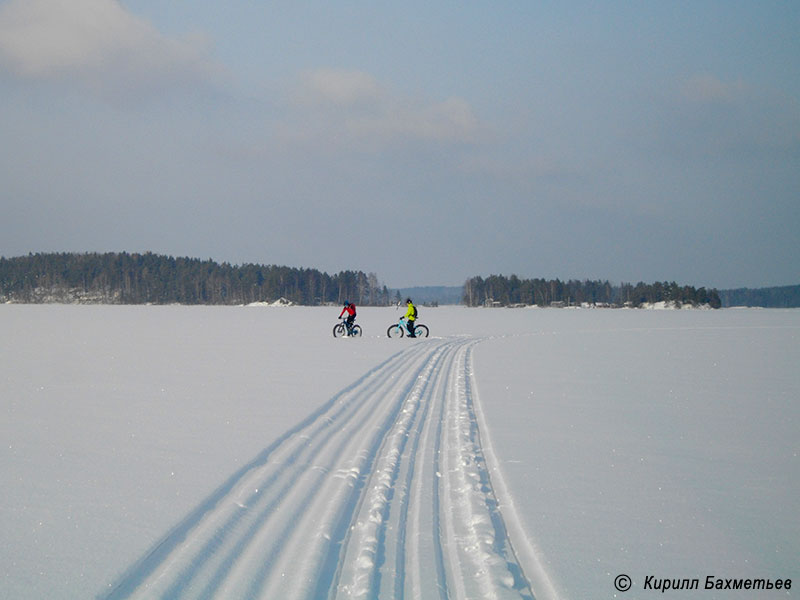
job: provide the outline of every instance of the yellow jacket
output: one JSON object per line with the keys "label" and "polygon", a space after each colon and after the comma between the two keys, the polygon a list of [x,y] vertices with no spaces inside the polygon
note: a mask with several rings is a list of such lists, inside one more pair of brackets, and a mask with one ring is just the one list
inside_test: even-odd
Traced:
{"label": "yellow jacket", "polygon": [[409,321],[414,321],[416,317],[414,316],[416,311],[414,306],[413,303],[408,303],[408,309],[405,315],[405,318]]}

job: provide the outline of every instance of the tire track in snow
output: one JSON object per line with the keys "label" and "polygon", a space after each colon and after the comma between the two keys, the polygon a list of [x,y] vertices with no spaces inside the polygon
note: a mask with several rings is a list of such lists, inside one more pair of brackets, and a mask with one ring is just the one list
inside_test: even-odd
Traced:
{"label": "tire track in snow", "polygon": [[104,598],[224,598],[339,599],[349,598],[534,599],[530,585],[511,545],[482,450],[471,365],[471,351],[478,340],[469,338],[433,339],[416,342],[358,379],[238,471],[126,572]]}

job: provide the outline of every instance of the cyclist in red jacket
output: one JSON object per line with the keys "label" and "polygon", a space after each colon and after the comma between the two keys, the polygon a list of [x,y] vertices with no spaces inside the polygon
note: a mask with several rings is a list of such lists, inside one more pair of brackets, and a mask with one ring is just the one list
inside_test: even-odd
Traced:
{"label": "cyclist in red jacket", "polygon": [[339,316],[340,319],[345,313],[348,313],[348,318],[344,321],[347,329],[347,335],[351,334],[353,325],[356,318],[356,306],[348,301],[344,301],[344,306]]}

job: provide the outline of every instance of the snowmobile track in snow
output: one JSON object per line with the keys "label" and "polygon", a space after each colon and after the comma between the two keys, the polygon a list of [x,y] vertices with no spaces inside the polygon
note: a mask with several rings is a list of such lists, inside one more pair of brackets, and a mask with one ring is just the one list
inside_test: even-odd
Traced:
{"label": "snowmobile track in snow", "polygon": [[338,599],[342,598],[421,599],[534,599],[529,579],[514,552],[494,489],[482,445],[472,368],[472,349],[479,340],[468,338],[420,340],[362,376],[238,471],[161,540],[148,554],[127,570],[104,598]]}

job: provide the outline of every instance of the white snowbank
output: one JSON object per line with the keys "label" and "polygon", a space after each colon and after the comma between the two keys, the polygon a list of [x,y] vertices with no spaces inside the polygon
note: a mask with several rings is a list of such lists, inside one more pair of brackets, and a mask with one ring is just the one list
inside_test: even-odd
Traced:
{"label": "white snowbank", "polygon": [[293,302],[282,297],[272,302],[267,302],[263,301],[250,303],[245,306],[252,307],[285,307],[294,306]]}

